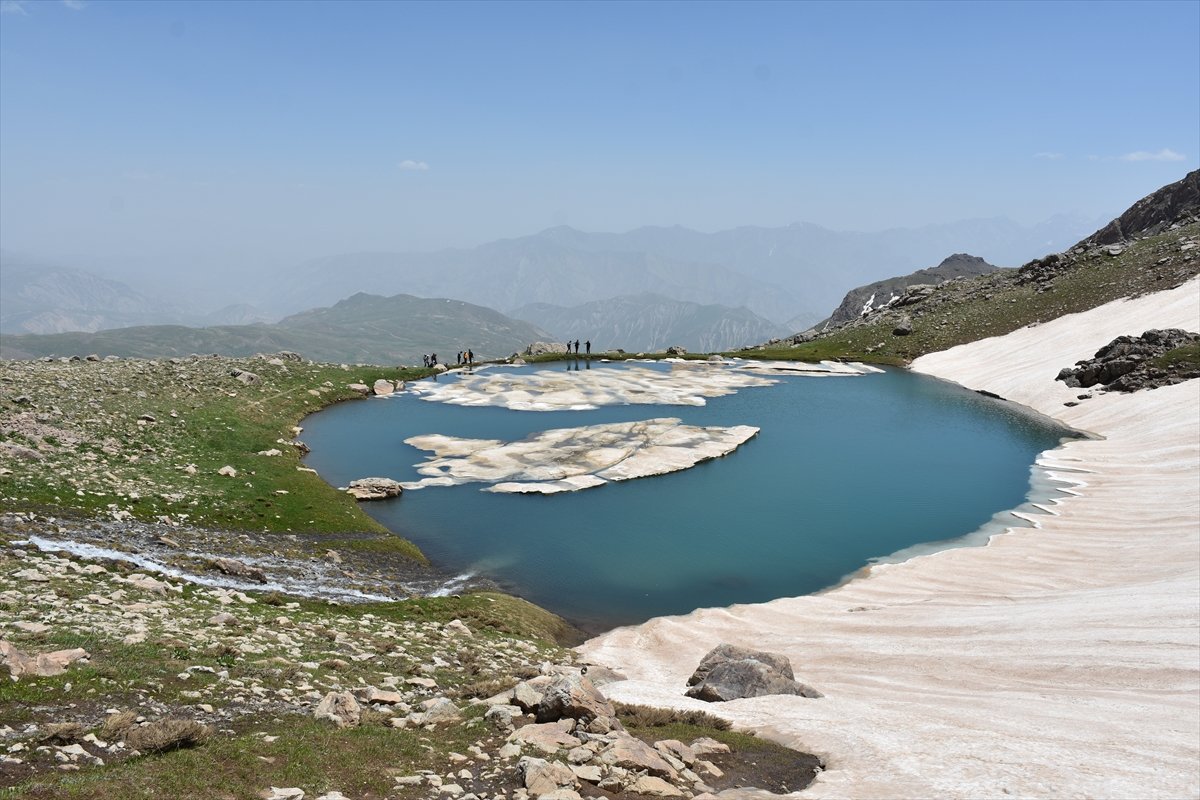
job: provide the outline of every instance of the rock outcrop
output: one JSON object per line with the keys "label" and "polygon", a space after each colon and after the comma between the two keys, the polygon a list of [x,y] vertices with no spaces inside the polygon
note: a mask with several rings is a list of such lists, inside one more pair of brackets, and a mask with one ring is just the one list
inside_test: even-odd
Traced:
{"label": "rock outcrop", "polygon": [[689,680],[690,689],[686,692],[687,696],[710,702],[716,702],[769,695],[784,694],[815,698],[822,696],[818,691],[795,680],[790,661],[783,655],[747,649],[722,643],[706,654]]}
{"label": "rock outcrop", "polygon": [[1100,385],[1111,391],[1129,392],[1174,384],[1200,376],[1200,365],[1196,356],[1159,363],[1159,357],[1185,346],[1200,346],[1200,334],[1175,329],[1155,330],[1146,331],[1140,337],[1120,336],[1096,352],[1093,358],[1077,362],[1076,366],[1062,369],[1056,378],[1071,387],[1086,388]]}
{"label": "rock outcrop", "polygon": [[362,501],[379,500],[399,496],[403,490],[400,483],[392,479],[379,477],[370,477],[352,481],[345,491],[356,499]]}

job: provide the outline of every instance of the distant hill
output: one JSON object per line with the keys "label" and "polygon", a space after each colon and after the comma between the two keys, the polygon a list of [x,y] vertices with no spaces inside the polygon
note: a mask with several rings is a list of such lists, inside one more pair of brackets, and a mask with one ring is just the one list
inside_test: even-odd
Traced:
{"label": "distant hill", "polygon": [[541,303],[527,305],[513,311],[514,317],[528,321],[552,333],[556,341],[570,339],[590,339],[595,349],[624,349],[628,351],[661,351],[672,345],[680,345],[694,352],[710,352],[726,350],[790,332],[786,328],[761,317],[746,309],[713,304],[707,305],[674,300],[660,295],[646,293],[612,298],[570,307]]}
{"label": "distant hill", "polygon": [[419,363],[421,354],[436,352],[443,361],[467,347],[483,358],[503,357],[524,348],[528,343],[549,338],[549,334],[526,322],[511,319],[494,310],[455,300],[421,298],[408,295],[384,297],[359,293],[328,308],[315,309],[283,319],[279,323],[192,328],[180,326],[141,326],[87,333],[64,333],[48,335],[0,335],[0,358],[22,358],[95,354],[128,357],[170,357],[209,352],[233,357],[288,350],[319,361],[378,364]]}
{"label": "distant hill", "polygon": [[885,279],[850,290],[829,318],[815,326],[819,329],[834,327],[858,319],[868,309],[877,309],[901,297],[908,287],[920,285],[937,285],[956,278],[983,275],[999,268],[980,257],[960,253],[949,256],[936,266],[918,270],[907,275]]}
{"label": "distant hill", "polygon": [[106,328],[173,321],[181,312],[159,300],[147,296],[123,283],[80,270],[64,268],[0,250],[0,333],[54,333],[66,331],[94,331]]}
{"label": "distant hill", "polygon": [[494,241],[475,248],[445,250],[429,253],[363,253],[335,255],[313,260],[278,275],[272,300],[279,312],[325,304],[348,291],[395,292],[454,297],[509,312],[536,302],[570,307],[611,297],[651,293],[693,303],[743,306],[762,317],[780,323],[833,307],[848,289],[941,259],[947,252],[975,251],[993,263],[1015,265],[1046,251],[1069,244],[1096,227],[1097,221],[1060,217],[1029,228],[1005,219],[988,219],[870,233],[832,231],[816,225],[800,224],[777,228],[747,226],[708,234],[680,227],[644,227],[624,233],[590,233],[562,226],[524,237]]}

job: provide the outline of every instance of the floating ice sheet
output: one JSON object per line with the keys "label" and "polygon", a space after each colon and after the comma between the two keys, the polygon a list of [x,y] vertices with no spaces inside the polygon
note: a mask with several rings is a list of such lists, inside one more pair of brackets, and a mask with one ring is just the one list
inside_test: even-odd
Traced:
{"label": "floating ice sheet", "polygon": [[485,491],[515,493],[555,493],[595,487],[605,483],[680,471],[706,460],[726,455],[759,432],[753,426],[701,427],[682,424],[678,417],[548,430],[516,442],[457,438],[436,434],[407,438],[405,442],[434,455],[416,468],[426,478],[403,485],[406,490],[474,482],[492,483]]}

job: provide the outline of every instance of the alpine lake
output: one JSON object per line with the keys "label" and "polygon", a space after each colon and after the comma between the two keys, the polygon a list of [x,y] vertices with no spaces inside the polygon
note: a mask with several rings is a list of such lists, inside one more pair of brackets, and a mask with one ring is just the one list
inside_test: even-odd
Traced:
{"label": "alpine lake", "polygon": [[[402,497],[362,504],[364,510],[397,534],[417,544],[435,565],[450,574],[482,576],[592,632],[657,616],[812,593],[833,586],[872,563],[986,541],[987,535],[1024,522],[1010,510],[1030,511],[1031,467],[1039,454],[1075,434],[1016,405],[900,369],[843,372],[839,365],[815,366],[811,375],[740,362],[722,364],[647,362],[606,363],[582,359],[523,367],[493,367],[410,383],[403,392],[339,404],[306,418],[302,436],[312,449],[305,462],[335,487],[372,475],[407,483]],[[678,459],[698,443],[726,454],[681,468]],[[663,452],[675,471],[641,477],[636,465],[657,464]]]}

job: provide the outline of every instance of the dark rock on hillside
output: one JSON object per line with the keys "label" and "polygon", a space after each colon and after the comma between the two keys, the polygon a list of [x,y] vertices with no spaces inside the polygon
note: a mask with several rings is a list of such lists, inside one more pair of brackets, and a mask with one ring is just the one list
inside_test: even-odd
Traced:
{"label": "dark rock on hillside", "polygon": [[781,654],[758,651],[722,643],[706,654],[689,680],[690,689],[686,692],[687,696],[710,702],[717,702],[743,698],[780,694],[797,695],[810,698],[822,697],[821,693],[810,687],[795,681],[790,661]]}
{"label": "dark rock on hillside", "polygon": [[1083,245],[1113,245],[1133,239],[1160,233],[1177,224],[1182,225],[1195,220],[1200,210],[1200,169],[1189,173],[1181,180],[1160,189],[1136,203],[1120,216],[1085,240]]}
{"label": "dark rock on hillside", "polygon": [[984,275],[999,268],[979,257],[960,253],[948,257],[935,267],[922,269],[907,275],[885,279],[850,290],[828,320],[815,327],[824,330],[843,325],[859,318],[870,311],[918,302],[931,294],[935,286],[957,278]]}
{"label": "dark rock on hillside", "polygon": [[1179,329],[1148,330],[1139,337],[1120,336],[1099,350],[1094,358],[1077,362],[1075,368],[1064,368],[1057,377],[1068,386],[1086,388],[1101,385],[1112,391],[1129,392],[1174,384],[1200,376],[1200,363],[1196,357],[1173,360],[1166,364],[1155,361],[1161,356],[1185,346],[1200,347],[1200,334],[1187,332]]}

